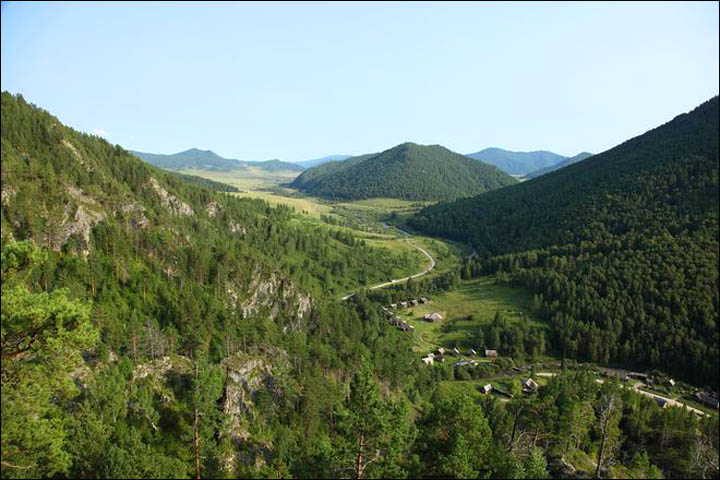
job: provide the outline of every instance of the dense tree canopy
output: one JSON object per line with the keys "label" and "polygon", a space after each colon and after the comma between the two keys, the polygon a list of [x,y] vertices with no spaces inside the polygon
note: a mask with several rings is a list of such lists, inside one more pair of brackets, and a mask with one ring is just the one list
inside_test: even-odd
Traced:
{"label": "dense tree canopy", "polygon": [[[54,117],[16,97],[2,93],[2,440],[2,478],[64,477],[77,478],[329,478],[430,477],[539,478],[568,475],[564,458],[577,462],[601,460],[600,476],[717,477],[717,418],[700,420],[688,410],[662,409],[648,399],[613,384],[599,385],[593,373],[583,368],[560,371],[534,394],[519,393],[506,403],[492,396],[481,397],[472,382],[485,368],[456,373],[451,363],[425,368],[413,352],[411,337],[389,325],[380,304],[361,292],[346,302],[330,301],[328,292],[357,286],[396,267],[397,257],[386,251],[372,248],[340,228],[303,225],[290,209],[230,197],[145,165],[120,147],[64,127]],[[509,328],[499,315],[482,335],[501,338],[513,356],[533,355],[538,336],[524,324]],[[493,258],[403,288],[437,290],[452,288],[464,276],[501,265],[507,270],[506,258]],[[402,295],[395,289],[379,295]]]}
{"label": "dense tree canopy", "polygon": [[665,369],[690,380],[717,386],[719,302],[718,283],[718,97],[714,98],[685,115],[601,154],[530,181],[476,197],[426,208],[409,222],[417,229],[471,243],[480,255],[465,264],[465,276],[498,273],[531,288],[539,295],[537,302],[555,330],[558,347],[568,355],[605,363],[613,361]]}

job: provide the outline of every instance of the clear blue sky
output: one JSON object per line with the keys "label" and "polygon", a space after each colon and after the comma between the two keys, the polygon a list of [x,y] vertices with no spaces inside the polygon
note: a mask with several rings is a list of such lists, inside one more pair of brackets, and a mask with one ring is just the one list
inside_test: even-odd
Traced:
{"label": "clear blue sky", "polygon": [[466,154],[492,145],[518,151],[547,149],[570,156],[584,150],[600,152],[656,126],[718,94],[718,3],[657,2],[619,3],[202,3],[2,3],[1,89],[21,94],[76,129],[101,132],[108,140],[130,149],[169,154],[193,147],[211,149],[226,157],[250,160],[278,159],[296,161],[332,154],[357,154],[379,151],[405,141],[441,145]]}

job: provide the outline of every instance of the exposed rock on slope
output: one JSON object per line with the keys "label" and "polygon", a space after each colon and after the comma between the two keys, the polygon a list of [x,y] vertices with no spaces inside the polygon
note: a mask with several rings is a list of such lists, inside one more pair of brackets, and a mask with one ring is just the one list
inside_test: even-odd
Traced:
{"label": "exposed rock on slope", "polygon": [[164,206],[168,208],[176,215],[193,215],[194,213],[193,209],[186,203],[176,197],[163,188],[154,177],[150,177],[150,185],[160,198]]}

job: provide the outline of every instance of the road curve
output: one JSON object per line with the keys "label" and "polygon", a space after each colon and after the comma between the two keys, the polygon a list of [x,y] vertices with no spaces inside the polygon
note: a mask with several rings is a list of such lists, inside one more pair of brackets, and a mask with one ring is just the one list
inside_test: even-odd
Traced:
{"label": "road curve", "polygon": [[[369,287],[370,290],[382,288],[387,286],[404,282],[412,278],[416,278],[427,274],[435,267],[436,263],[433,257],[423,248],[411,242],[410,242],[408,233],[396,227],[401,232],[405,235],[405,241],[423,253],[431,262],[430,266],[421,272],[410,276],[399,279],[393,279],[389,281]],[[355,295],[355,293],[351,293],[341,298],[344,301]]]}
{"label": "road curve", "polygon": [[[644,395],[651,398],[658,398],[666,401],[669,406],[673,407],[686,408],[700,416],[706,416],[705,412],[688,405],[682,403],[674,399],[649,392],[640,389],[645,386],[645,384],[639,383],[629,387],[635,392],[639,394]],[[596,382],[601,384],[605,382],[601,379],[596,379]],[[618,385],[622,388],[627,388],[623,385]]]}

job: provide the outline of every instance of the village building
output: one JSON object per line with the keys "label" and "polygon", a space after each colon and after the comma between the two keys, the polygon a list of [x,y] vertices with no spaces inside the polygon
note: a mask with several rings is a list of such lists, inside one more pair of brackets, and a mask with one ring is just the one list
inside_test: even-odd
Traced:
{"label": "village building", "polygon": [[406,332],[410,332],[414,330],[414,327],[406,322],[403,321],[398,327],[399,328],[403,331]]}
{"label": "village building", "polygon": [[714,409],[719,409],[719,403],[718,398],[711,395],[705,392],[697,392],[694,397],[702,404]]}
{"label": "village building", "polygon": [[390,308],[395,309],[397,308],[397,304],[396,303],[392,303],[391,305],[390,303]]}
{"label": "village building", "polygon": [[648,381],[648,375],[643,373],[635,372],[628,372],[628,376],[632,378],[646,382]]}
{"label": "village building", "polygon": [[450,352],[450,354],[454,356],[458,356],[460,355],[460,351],[456,348],[453,348]]}
{"label": "village building", "polygon": [[471,356],[477,356],[477,352],[473,349],[471,349],[467,351],[466,355]]}
{"label": "village building", "polygon": [[445,353],[445,349],[443,347],[439,347],[437,350],[438,354],[440,355],[444,355]]}
{"label": "village building", "polygon": [[523,381],[522,385],[523,391],[527,393],[531,393],[536,391],[538,387],[538,384],[531,378],[529,378],[524,381]]}
{"label": "village building", "polygon": [[433,365],[434,361],[434,357],[432,357],[429,355],[427,356],[422,358],[423,363],[426,365]]}
{"label": "village building", "polygon": [[459,361],[454,362],[453,366],[455,367],[453,368],[459,368],[457,367],[463,366],[470,365],[471,362],[466,360],[457,360]]}
{"label": "village building", "polygon": [[403,302],[405,301],[401,302],[400,301],[400,306],[403,308],[407,308],[408,306],[407,302]]}
{"label": "village building", "polygon": [[669,379],[669,381],[668,382],[671,387],[673,387],[677,384],[676,383],[673,379]]}
{"label": "village building", "polygon": [[625,382],[629,380],[629,377],[627,372],[623,370],[619,370],[607,369],[605,372],[605,376],[608,378],[615,378],[621,381]]}
{"label": "village building", "polygon": [[429,299],[425,297],[421,297],[420,299],[420,303],[425,304],[429,303]]}
{"label": "village building", "polygon": [[492,350],[486,349],[485,352],[485,356],[489,358],[497,358],[498,355],[496,350]]}
{"label": "village building", "polygon": [[480,392],[483,394],[489,394],[492,390],[492,385],[490,384],[486,384],[480,388]]}
{"label": "village building", "polygon": [[669,406],[669,402],[665,399],[660,397],[653,397],[654,401],[662,408],[664,409],[668,407]]}
{"label": "village building", "polygon": [[428,314],[424,316],[424,320],[428,321],[429,322],[434,322],[442,319],[443,318],[439,313],[435,312],[434,313]]}
{"label": "village building", "polygon": [[413,306],[417,306],[419,301],[414,299],[410,301],[410,304]]}

